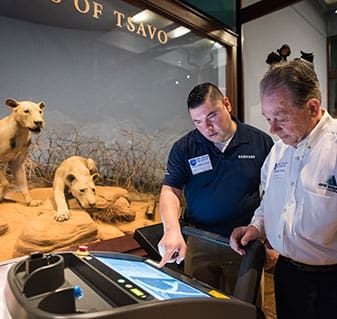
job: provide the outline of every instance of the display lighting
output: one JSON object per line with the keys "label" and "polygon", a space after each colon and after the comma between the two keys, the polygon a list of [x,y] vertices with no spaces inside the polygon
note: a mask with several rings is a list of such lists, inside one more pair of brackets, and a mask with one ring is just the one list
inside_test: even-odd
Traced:
{"label": "display lighting", "polygon": [[146,9],[134,15],[131,20],[134,23],[138,24],[143,23],[150,24],[158,28],[165,28],[173,24],[173,22],[151,11],[151,10]]}
{"label": "display lighting", "polygon": [[172,39],[181,37],[182,36],[190,32],[191,32],[191,30],[185,27],[181,26],[179,27],[178,27],[174,29],[169,32],[168,33],[168,37]]}
{"label": "display lighting", "polygon": [[132,17],[132,22],[136,23],[145,22],[149,22],[151,19],[152,12],[151,11],[146,9],[138,13]]}

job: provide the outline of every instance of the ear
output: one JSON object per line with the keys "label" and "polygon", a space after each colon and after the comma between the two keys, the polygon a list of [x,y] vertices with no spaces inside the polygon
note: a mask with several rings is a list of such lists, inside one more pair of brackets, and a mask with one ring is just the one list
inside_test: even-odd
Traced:
{"label": "ear", "polygon": [[222,102],[224,106],[229,113],[232,111],[232,107],[230,101],[228,97],[224,96],[222,100]]}
{"label": "ear", "polygon": [[90,158],[88,158],[87,161],[87,166],[89,170],[91,176],[92,175],[97,174],[98,172],[98,170],[94,161]]}
{"label": "ear", "polygon": [[43,102],[41,102],[38,104],[41,110],[45,108],[45,103]]}
{"label": "ear", "polygon": [[306,106],[310,115],[313,118],[318,118],[321,112],[321,106],[320,101],[316,98],[312,98],[307,101]]}
{"label": "ear", "polygon": [[6,100],[5,103],[8,107],[13,108],[17,107],[19,104],[14,98],[10,98]]}
{"label": "ear", "polygon": [[100,175],[97,173],[95,173],[91,175],[93,180],[95,184],[100,180]]}
{"label": "ear", "polygon": [[68,174],[66,177],[66,181],[69,183],[67,184],[71,184],[76,178],[73,174]]}

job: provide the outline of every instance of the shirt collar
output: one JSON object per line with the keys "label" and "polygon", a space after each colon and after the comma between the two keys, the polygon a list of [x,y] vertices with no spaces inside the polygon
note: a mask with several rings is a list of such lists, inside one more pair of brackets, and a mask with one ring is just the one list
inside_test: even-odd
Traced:
{"label": "shirt collar", "polygon": [[323,115],[322,117],[314,128],[309,134],[308,136],[298,143],[297,148],[300,148],[305,147],[309,149],[311,149],[318,141],[320,137],[323,132],[324,127],[327,125],[331,118],[331,117],[326,110],[322,109]]}
{"label": "shirt collar", "polygon": [[232,116],[232,120],[236,122],[237,126],[237,131],[236,131],[230,144],[230,146],[235,146],[240,144],[249,143],[250,137],[249,138],[249,133],[247,129],[245,124],[244,124],[236,118]]}

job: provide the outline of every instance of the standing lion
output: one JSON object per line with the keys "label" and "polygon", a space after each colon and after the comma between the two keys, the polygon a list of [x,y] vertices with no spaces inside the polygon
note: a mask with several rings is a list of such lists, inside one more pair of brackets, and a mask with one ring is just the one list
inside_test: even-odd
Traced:
{"label": "standing lion", "polygon": [[[11,98],[6,100],[5,104],[12,110],[11,114],[5,117],[0,120],[0,163],[8,163],[8,167],[12,171],[13,177],[13,182],[22,194],[27,205],[30,206],[37,206],[41,204],[41,200],[32,200],[28,190],[27,181],[24,163],[26,158],[29,146],[31,142],[31,133],[39,134],[44,124],[43,111],[45,106],[44,102],[35,103],[31,101],[16,101],[15,99]],[[8,182],[4,174],[0,172],[0,201],[2,201],[8,188]]]}

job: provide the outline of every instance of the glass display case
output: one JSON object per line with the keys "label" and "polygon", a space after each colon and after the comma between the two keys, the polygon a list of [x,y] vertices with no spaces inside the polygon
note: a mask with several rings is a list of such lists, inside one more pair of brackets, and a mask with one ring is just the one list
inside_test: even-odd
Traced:
{"label": "glass display case", "polygon": [[[117,185],[129,185],[140,190],[145,184],[154,186],[149,191],[157,191],[163,175],[167,152],[173,141],[193,126],[187,111],[186,100],[188,93],[196,84],[207,81],[215,83],[232,99],[235,114],[236,91],[235,56],[236,49],[235,36],[228,34],[229,44],[215,40],[218,34],[224,34],[225,30],[216,30],[209,24],[201,25],[200,17],[195,19],[197,26],[190,25],[194,16],[183,7],[176,11],[177,5],[168,1],[160,8],[161,1],[136,1],[48,0],[44,1],[6,0],[0,2],[0,38],[4,48],[0,52],[0,81],[1,85],[0,100],[4,102],[8,98],[14,98],[19,101],[28,100],[45,102],[45,127],[30,155],[37,166],[45,165],[40,171],[42,179],[50,181],[56,166],[67,157],[77,155],[93,158],[106,182]],[[3,106],[0,111],[1,118],[8,114],[8,109]]]}

